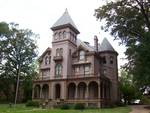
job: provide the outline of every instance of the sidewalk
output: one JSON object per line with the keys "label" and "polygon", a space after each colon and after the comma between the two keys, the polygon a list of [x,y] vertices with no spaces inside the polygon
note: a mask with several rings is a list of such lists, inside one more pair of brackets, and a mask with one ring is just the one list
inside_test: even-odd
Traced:
{"label": "sidewalk", "polygon": [[150,113],[150,110],[143,107],[146,107],[148,105],[133,105],[129,107],[133,108],[131,109],[133,110],[129,113]]}

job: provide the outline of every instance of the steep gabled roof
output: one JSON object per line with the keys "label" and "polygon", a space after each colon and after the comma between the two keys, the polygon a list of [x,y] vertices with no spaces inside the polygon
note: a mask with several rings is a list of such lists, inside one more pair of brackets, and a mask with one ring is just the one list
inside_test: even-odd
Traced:
{"label": "steep gabled roof", "polygon": [[94,51],[94,48],[89,44],[87,44],[79,39],[77,39],[77,47],[82,46],[83,47],[89,51]]}
{"label": "steep gabled roof", "polygon": [[39,62],[42,61],[43,57],[45,56],[47,52],[51,52],[51,48],[49,46],[38,59]]}
{"label": "steep gabled roof", "polygon": [[111,44],[110,43],[107,39],[108,38],[104,38],[99,48],[99,51],[115,51]]}
{"label": "steep gabled roof", "polygon": [[66,8],[66,10],[63,14],[55,23],[51,28],[53,30],[54,30],[64,27],[69,27],[73,29],[76,33],[80,33],[79,32],[77,28],[69,14],[67,10]]}

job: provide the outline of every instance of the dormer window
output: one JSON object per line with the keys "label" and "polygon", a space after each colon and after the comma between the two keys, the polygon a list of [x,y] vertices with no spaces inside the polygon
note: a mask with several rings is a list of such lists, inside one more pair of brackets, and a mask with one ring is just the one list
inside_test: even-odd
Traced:
{"label": "dormer window", "polygon": [[85,58],[85,51],[81,50],[79,53],[79,60],[84,60]]}
{"label": "dormer window", "polygon": [[48,56],[46,56],[45,59],[45,64],[46,66],[49,62]]}

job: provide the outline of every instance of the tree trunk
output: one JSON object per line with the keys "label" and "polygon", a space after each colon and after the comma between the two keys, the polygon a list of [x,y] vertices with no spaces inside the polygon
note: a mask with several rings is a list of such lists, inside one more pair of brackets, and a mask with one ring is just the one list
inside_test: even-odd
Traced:
{"label": "tree trunk", "polygon": [[16,106],[18,95],[19,86],[20,74],[20,69],[19,69],[17,77],[17,83],[15,96],[15,104]]}

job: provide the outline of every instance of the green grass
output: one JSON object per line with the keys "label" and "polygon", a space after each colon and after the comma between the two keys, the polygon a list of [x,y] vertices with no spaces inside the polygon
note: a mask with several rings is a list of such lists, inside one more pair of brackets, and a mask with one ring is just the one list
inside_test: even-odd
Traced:
{"label": "green grass", "polygon": [[25,107],[25,105],[21,104],[20,104],[15,107],[14,106],[11,108],[10,109],[9,105],[5,104],[0,104],[0,113],[129,113],[130,109],[129,107],[119,107],[115,108],[101,109],[86,109],[82,111],[80,110],[68,110],[52,109],[43,109],[39,108]]}

